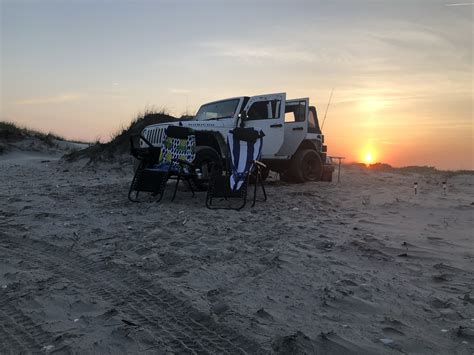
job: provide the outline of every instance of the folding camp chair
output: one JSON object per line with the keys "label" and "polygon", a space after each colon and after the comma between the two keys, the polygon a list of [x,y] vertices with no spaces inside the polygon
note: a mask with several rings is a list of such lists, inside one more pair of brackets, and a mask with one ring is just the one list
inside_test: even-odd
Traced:
{"label": "folding camp chair", "polygon": [[133,202],[139,202],[138,196],[140,192],[147,192],[152,194],[152,196],[158,196],[158,203],[162,199],[167,183],[170,178],[175,178],[176,182],[173,194],[172,201],[175,197],[179,183],[182,180],[187,182],[194,197],[194,192],[191,181],[195,176],[195,169],[192,163],[195,157],[196,145],[195,135],[193,130],[189,128],[176,126],[169,126],[165,132],[165,137],[161,149],[153,146],[144,136],[138,136],[149,146],[146,148],[136,148],[133,141],[134,137],[131,137],[131,154],[141,161],[135,172],[130,188],[128,196],[129,200]]}
{"label": "folding camp chair", "polygon": [[[211,177],[206,198],[206,207],[213,209],[229,209],[240,210],[245,206],[247,199],[247,192],[251,175],[255,177],[254,193],[252,207],[255,205],[257,194],[257,185],[261,185],[265,202],[267,197],[261,173],[261,170],[267,167],[259,161],[261,155],[264,133],[251,128],[234,128],[227,136],[227,167],[225,175],[215,175]],[[229,206],[229,204],[237,200],[242,200],[235,206]],[[220,198],[219,207],[214,204],[216,198]],[[220,205],[224,201],[225,205]]]}

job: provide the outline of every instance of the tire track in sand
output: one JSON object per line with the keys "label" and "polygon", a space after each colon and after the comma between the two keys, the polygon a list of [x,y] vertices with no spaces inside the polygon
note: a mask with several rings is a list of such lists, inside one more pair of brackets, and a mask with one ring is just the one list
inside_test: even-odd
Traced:
{"label": "tire track in sand", "polygon": [[54,335],[44,330],[30,318],[24,314],[21,310],[14,306],[7,300],[0,301],[0,354],[26,353],[39,352],[46,346],[53,342]]}
{"label": "tire track in sand", "polygon": [[[42,241],[20,240],[3,235],[0,241],[0,248],[9,253],[15,253],[22,258],[34,262],[35,266],[48,270],[70,281],[105,300],[148,333],[155,342],[157,347],[180,353],[201,353],[236,354],[259,353],[265,352],[258,344],[227,327],[216,323],[212,317],[199,311],[188,301],[182,300],[154,283],[140,277],[136,272],[130,271],[120,266],[96,262],[63,248]],[[30,338],[38,344],[44,344],[45,333],[30,333],[29,328],[24,328],[27,335],[26,339]],[[17,334],[18,341],[25,338],[24,334]],[[33,324],[34,330],[40,327]],[[28,346],[36,345],[31,341]]]}

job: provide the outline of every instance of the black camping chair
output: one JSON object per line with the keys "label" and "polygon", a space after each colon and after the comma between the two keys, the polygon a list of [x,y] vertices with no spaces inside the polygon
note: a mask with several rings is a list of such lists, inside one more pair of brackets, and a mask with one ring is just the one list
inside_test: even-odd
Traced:
{"label": "black camping chair", "polygon": [[[190,128],[174,126],[170,126],[166,129],[162,148],[154,147],[143,135],[133,136],[130,138],[131,146],[131,154],[140,161],[133,178],[128,195],[129,200],[133,202],[139,202],[139,192],[148,192],[153,196],[157,196],[157,202],[161,201],[169,178],[175,178],[176,182],[173,194],[172,201],[175,199],[178,186],[181,180],[186,181],[194,197],[194,190],[190,181],[195,177],[195,169],[193,163],[195,157],[196,143],[194,131]],[[134,140],[140,138],[147,146],[146,148],[135,147]]]}
{"label": "black camping chair", "polygon": [[[252,207],[255,205],[257,194],[257,184],[261,186],[265,202],[267,198],[262,176],[262,169],[266,168],[265,164],[259,161],[261,157],[264,133],[251,128],[234,128],[227,136],[227,167],[225,175],[215,175],[211,177],[206,198],[206,207],[210,209],[229,209],[240,210],[246,205],[247,197],[247,192],[251,176],[255,177],[254,193]],[[239,201],[239,205],[231,206],[228,205],[234,201]],[[214,204],[216,198],[220,199],[219,205]]]}

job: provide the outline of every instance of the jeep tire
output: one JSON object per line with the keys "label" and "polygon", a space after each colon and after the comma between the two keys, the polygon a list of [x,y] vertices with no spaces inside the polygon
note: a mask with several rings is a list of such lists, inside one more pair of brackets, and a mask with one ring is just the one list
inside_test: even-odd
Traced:
{"label": "jeep tire", "polygon": [[297,152],[293,157],[291,162],[290,169],[292,177],[295,182],[320,181],[323,173],[323,164],[320,155],[316,151],[309,149],[304,149]]}
{"label": "jeep tire", "polygon": [[196,156],[193,163],[195,167],[201,170],[203,176],[202,179],[194,179],[194,183],[199,190],[203,191],[207,190],[209,180],[212,174],[220,174],[223,169],[222,164],[222,160],[218,152],[214,149],[208,146],[197,146],[196,149]]}

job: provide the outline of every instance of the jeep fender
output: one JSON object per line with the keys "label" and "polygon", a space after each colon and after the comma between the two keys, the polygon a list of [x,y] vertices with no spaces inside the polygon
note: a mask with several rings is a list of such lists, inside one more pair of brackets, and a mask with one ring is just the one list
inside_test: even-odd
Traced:
{"label": "jeep fender", "polygon": [[220,154],[223,159],[226,153],[226,143],[221,133],[214,131],[195,131],[196,139],[196,146],[208,146],[214,149]]}
{"label": "jeep fender", "polygon": [[300,151],[306,149],[315,150],[319,155],[321,152],[321,143],[320,141],[312,140],[303,140],[299,146],[295,154]]}

